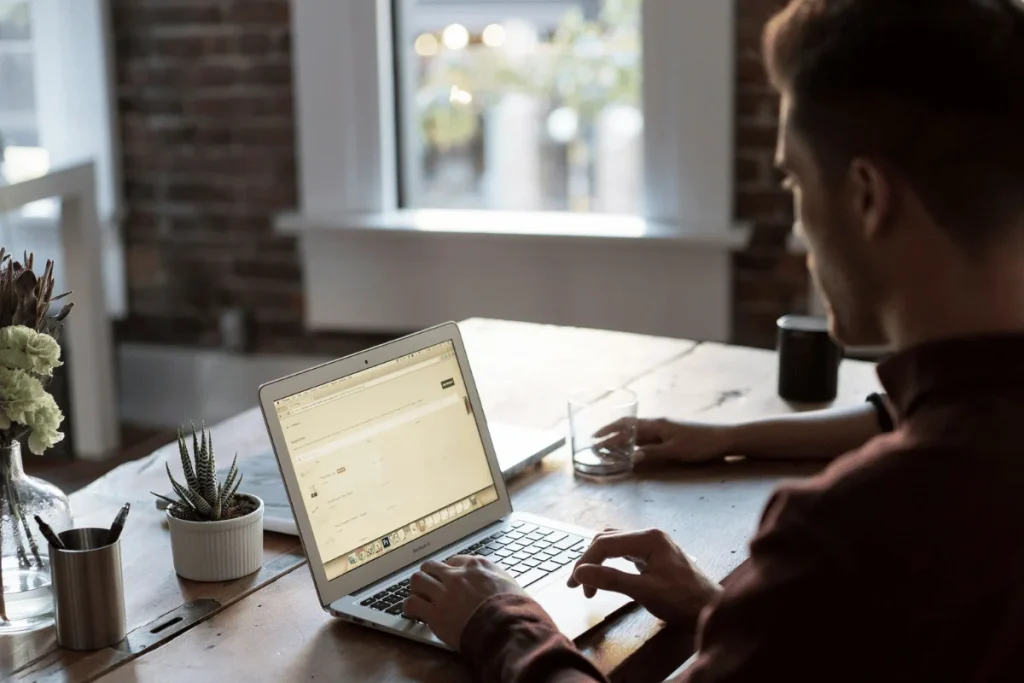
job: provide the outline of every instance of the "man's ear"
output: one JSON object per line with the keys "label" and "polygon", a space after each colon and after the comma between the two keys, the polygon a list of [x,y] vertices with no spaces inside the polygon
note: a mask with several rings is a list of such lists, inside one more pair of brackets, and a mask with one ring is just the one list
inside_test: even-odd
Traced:
{"label": "man's ear", "polygon": [[884,237],[891,226],[894,209],[895,194],[892,179],[885,168],[872,160],[858,157],[850,163],[848,178],[849,198],[849,208],[863,232],[863,237],[867,242]]}

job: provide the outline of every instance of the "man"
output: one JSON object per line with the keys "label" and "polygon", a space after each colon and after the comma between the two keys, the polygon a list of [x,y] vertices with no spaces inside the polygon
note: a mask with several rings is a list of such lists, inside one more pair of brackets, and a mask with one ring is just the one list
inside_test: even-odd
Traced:
{"label": "man", "polygon": [[[1021,428],[1024,410],[1024,8],[1020,0],[794,0],[765,30],[765,58],[782,100],[778,157],[810,250],[809,264],[829,303],[832,333],[849,345],[889,344],[897,353],[878,370],[896,413],[897,429],[842,457],[819,477],[784,487],[771,499],[751,548],[751,559],[723,589],[707,580],[663,532],[611,533],[600,536],[577,564],[572,582],[587,591],[620,590],[668,622],[693,623],[700,615],[697,659],[681,679],[692,683],[754,681],[1024,681],[1024,456]],[[559,635],[545,614],[506,576],[485,561],[458,557],[449,564],[427,564],[414,579],[406,611],[426,621],[443,640],[461,649],[483,681],[579,683],[601,680],[600,674]],[[639,561],[640,575],[626,575],[600,564],[619,555]]]}

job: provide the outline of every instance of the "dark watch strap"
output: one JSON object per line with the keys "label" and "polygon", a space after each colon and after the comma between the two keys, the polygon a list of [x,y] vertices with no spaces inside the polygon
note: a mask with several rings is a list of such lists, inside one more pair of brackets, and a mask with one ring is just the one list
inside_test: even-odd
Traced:
{"label": "dark watch strap", "polygon": [[872,404],[875,409],[878,423],[881,431],[885,433],[893,432],[895,426],[893,420],[886,403],[882,395],[878,393],[873,393],[865,399]]}

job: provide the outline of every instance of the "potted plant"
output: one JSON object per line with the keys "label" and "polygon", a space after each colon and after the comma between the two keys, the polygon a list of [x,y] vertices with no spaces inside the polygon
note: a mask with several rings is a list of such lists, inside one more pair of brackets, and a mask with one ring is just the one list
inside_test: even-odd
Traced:
{"label": "potted plant", "polygon": [[54,295],[53,261],[48,261],[39,277],[33,271],[34,255],[26,253],[22,262],[14,261],[4,249],[0,249],[0,636],[40,628],[53,620],[53,605],[51,597],[48,545],[35,528],[36,515],[57,532],[71,528],[72,522],[70,502],[60,490],[44,481],[26,475],[22,462],[23,447],[35,455],[41,455],[64,438],[59,429],[64,417],[55,400],[46,389],[56,368],[61,366],[61,349],[56,339],[73,305],[67,302],[55,316],[50,311],[50,304],[69,294]]}
{"label": "potted plant", "polygon": [[193,425],[192,432],[193,451],[191,458],[183,431],[179,430],[178,442],[185,485],[174,479],[168,464],[165,469],[178,500],[152,493],[169,503],[166,513],[170,531],[174,567],[177,574],[186,579],[210,582],[233,580],[253,573],[261,568],[263,556],[263,501],[254,495],[237,492],[243,478],[238,469],[236,456],[222,483],[218,483],[212,437],[204,427],[201,431],[201,440]]}

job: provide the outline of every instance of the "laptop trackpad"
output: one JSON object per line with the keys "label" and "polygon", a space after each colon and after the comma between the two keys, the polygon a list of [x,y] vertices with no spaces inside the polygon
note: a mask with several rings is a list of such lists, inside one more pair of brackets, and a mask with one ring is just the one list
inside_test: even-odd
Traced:
{"label": "laptop trackpad", "polygon": [[[628,597],[620,594],[600,590],[593,598],[587,599],[584,595],[582,588],[571,589],[566,586],[565,581],[568,575],[545,586],[532,596],[548,613],[564,635],[570,639],[575,639],[602,623],[608,616],[633,601]],[[638,571],[632,563],[622,560],[613,560],[604,564],[634,574]]]}

